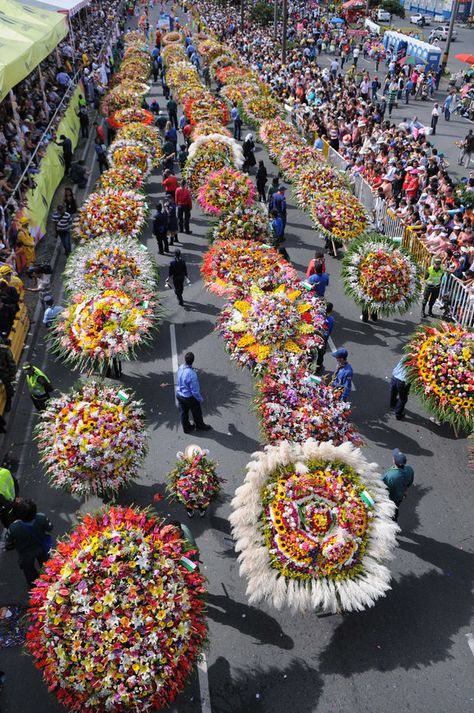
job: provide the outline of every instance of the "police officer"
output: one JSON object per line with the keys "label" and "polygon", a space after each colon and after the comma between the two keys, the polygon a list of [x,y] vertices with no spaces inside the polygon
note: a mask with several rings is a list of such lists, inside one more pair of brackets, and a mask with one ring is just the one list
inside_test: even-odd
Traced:
{"label": "police officer", "polygon": [[341,389],[341,400],[347,401],[350,396],[352,386],[353,368],[347,361],[348,351],[344,348],[340,348],[333,352],[332,355],[337,360],[338,366],[332,377],[331,384],[335,389]]}
{"label": "police officer", "polygon": [[46,408],[50,395],[53,390],[52,384],[49,378],[37,367],[32,364],[26,363],[23,368],[26,375],[26,382],[29,393],[35,407],[39,412]]}
{"label": "police officer", "polygon": [[426,318],[426,313],[425,308],[428,303],[428,315],[432,317],[433,316],[433,307],[440,293],[441,283],[444,273],[444,272],[441,266],[442,260],[440,257],[435,257],[432,263],[425,274],[425,285],[422,302],[422,317]]}
{"label": "police officer", "polygon": [[12,523],[15,518],[14,507],[16,498],[18,494],[19,490],[18,482],[12,475],[9,469],[3,466],[0,469],[0,521],[6,529]]}

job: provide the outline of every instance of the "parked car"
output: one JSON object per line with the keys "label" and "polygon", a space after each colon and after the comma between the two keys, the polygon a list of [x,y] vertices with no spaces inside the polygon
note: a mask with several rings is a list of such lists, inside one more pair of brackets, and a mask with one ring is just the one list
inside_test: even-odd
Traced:
{"label": "parked car", "polygon": [[390,22],[391,20],[391,14],[387,11],[382,9],[378,9],[376,14],[376,18],[378,22]]}
{"label": "parked car", "polygon": [[410,17],[410,23],[413,24],[423,27],[431,24],[430,18],[420,13],[417,13],[411,16]]}
{"label": "parked car", "polygon": [[[449,26],[440,26],[435,28],[430,32],[429,39],[430,42],[435,39],[439,40],[446,41],[449,33]],[[453,29],[452,37],[452,41],[455,41],[457,37],[457,32]]]}

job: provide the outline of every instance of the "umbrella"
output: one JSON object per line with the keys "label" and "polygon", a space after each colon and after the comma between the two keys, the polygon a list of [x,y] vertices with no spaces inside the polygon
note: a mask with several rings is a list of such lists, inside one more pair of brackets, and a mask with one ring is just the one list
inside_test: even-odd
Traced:
{"label": "umbrella", "polygon": [[458,54],[454,57],[458,60],[465,63],[473,65],[474,63],[474,55],[472,54]]}
{"label": "umbrella", "polygon": [[413,55],[409,55],[404,57],[397,61],[400,64],[414,65],[421,64],[427,64],[427,61],[419,57],[411,56]]}
{"label": "umbrella", "polygon": [[344,24],[344,20],[341,18],[335,17],[331,19],[331,23],[334,24]]}

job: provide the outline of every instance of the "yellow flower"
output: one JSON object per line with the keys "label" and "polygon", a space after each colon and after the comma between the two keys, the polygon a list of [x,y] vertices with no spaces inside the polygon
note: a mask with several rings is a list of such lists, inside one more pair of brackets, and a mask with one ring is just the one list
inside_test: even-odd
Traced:
{"label": "yellow flower", "polygon": [[248,346],[255,343],[255,339],[251,334],[247,334],[245,335],[239,339],[236,346],[240,348]]}
{"label": "yellow flower", "polygon": [[292,340],[290,339],[285,342],[284,347],[285,350],[290,352],[293,353],[301,353],[301,348]]}

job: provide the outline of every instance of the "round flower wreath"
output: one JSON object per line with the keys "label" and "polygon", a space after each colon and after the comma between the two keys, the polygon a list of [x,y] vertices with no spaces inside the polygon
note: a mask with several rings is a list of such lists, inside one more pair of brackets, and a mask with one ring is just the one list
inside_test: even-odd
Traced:
{"label": "round flower wreath", "polygon": [[171,44],[162,48],[161,53],[164,62],[166,66],[170,69],[172,68],[168,66],[172,63],[182,61],[186,61],[186,53],[183,45]]}
{"label": "round flower wreath", "polygon": [[159,316],[159,307],[154,293],[147,293],[137,282],[128,282],[126,288],[107,289],[102,292],[89,292],[74,294],[73,300],[57,318],[53,330],[56,352],[67,361],[82,366],[102,366],[114,358],[131,359],[137,346],[150,340],[152,330]]}
{"label": "round flower wreath", "polygon": [[100,106],[100,110],[102,115],[107,117],[116,111],[126,108],[138,108],[142,101],[143,93],[140,87],[128,83],[124,85],[119,84],[108,92],[102,100]]}
{"label": "round flower wreath", "polygon": [[278,159],[279,165],[286,179],[292,182],[296,180],[300,171],[305,170],[308,164],[315,166],[318,161],[322,168],[322,160],[315,149],[309,146],[296,144],[289,146],[283,150]]}
{"label": "round flower wreath", "polygon": [[121,284],[125,286],[131,281],[137,281],[146,291],[153,292],[157,289],[158,270],[154,259],[146,247],[132,238],[105,236],[99,241],[92,241],[78,246],[68,260],[63,274],[64,288],[70,294],[92,290],[104,290],[112,284]]}
{"label": "round flower wreath", "polygon": [[204,579],[195,566],[196,552],[187,548],[178,529],[137,508],[110,507],[92,516],[86,516],[73,532],[62,539],[30,594],[29,618],[31,622],[27,634],[27,646],[43,676],[48,688],[68,710],[123,713],[134,710],[147,711],[160,709],[171,703],[182,690],[205,641],[206,629],[204,610]]}
{"label": "round flower wreath", "polygon": [[249,292],[240,299],[225,305],[217,319],[216,328],[224,339],[226,349],[239,366],[246,366],[258,373],[268,367],[269,360],[273,358],[281,367],[292,354],[301,361],[307,360],[312,352],[322,345],[321,334],[325,310],[322,302],[316,301],[312,296],[302,295],[301,290],[281,285],[274,290],[265,292],[254,284],[250,288]]}
{"label": "round flower wreath", "polygon": [[107,190],[99,193],[90,194],[80,208],[73,230],[75,238],[81,241],[86,241],[112,234],[122,236],[139,237],[146,223],[147,209],[145,198],[142,194],[132,191]]}
{"label": "round flower wreath", "polygon": [[346,293],[365,310],[387,315],[396,311],[405,313],[419,297],[420,289],[419,271],[416,264],[409,253],[398,247],[390,240],[376,233],[371,233],[353,241],[349,245],[343,259],[341,275]]}
{"label": "round flower wreath", "polygon": [[108,120],[110,125],[114,128],[121,128],[132,123],[139,123],[143,125],[150,125],[155,122],[153,113],[142,108],[133,107],[120,110],[114,113]]}
{"label": "round flower wreath", "polygon": [[224,168],[211,173],[204,184],[199,190],[197,198],[201,207],[205,212],[216,215],[226,212],[234,210],[240,206],[251,205],[254,200],[256,191],[254,185],[247,175],[231,168],[224,167]]}
{"label": "round flower wreath", "polygon": [[230,131],[220,123],[216,121],[203,121],[195,124],[193,127],[191,135],[192,140],[195,141],[202,136],[207,136],[213,134],[217,134],[230,137]]}
{"label": "round flower wreath", "polygon": [[390,589],[390,572],[386,564],[395,546],[398,527],[392,518],[395,508],[379,475],[376,464],[369,463],[351,443],[345,443],[339,446],[310,439],[303,444],[282,443],[255,454],[248,466],[244,484],[237,489],[232,504],[233,510],[230,519],[242,572],[248,579],[247,594],[252,605],[265,600],[278,609],[288,605],[295,613],[316,610],[323,612],[359,611],[371,606]]}
{"label": "round flower wreath", "polygon": [[405,363],[408,369],[410,383],[425,405],[439,420],[469,430],[474,429],[474,332],[459,325],[441,322],[435,326],[421,326],[416,330],[405,349],[406,355]]}
{"label": "round flower wreath", "polygon": [[116,139],[111,145],[108,152],[109,161],[112,167],[125,166],[129,166],[137,168],[145,178],[151,173],[152,167],[152,163],[149,150],[145,144],[138,141],[125,139]]}
{"label": "round flower wreath", "polygon": [[280,155],[290,144],[295,145],[295,129],[292,124],[280,118],[266,120],[260,124],[259,131],[259,137],[266,147],[272,160],[278,160]]}
{"label": "round flower wreath", "polygon": [[195,139],[189,148],[188,155],[188,160],[192,160],[196,154],[201,152],[216,153],[221,153],[231,160],[234,167],[240,169],[244,162],[244,155],[241,147],[235,139],[221,134],[216,133],[201,136]]}
{"label": "round flower wreath", "polygon": [[256,406],[260,421],[261,432],[266,443],[287,440],[293,442],[303,443],[311,437],[319,441],[332,441],[336,446],[347,441],[362,446],[362,440],[349,419],[351,411],[349,403],[341,400],[332,387],[324,384],[321,379],[308,372],[305,367],[291,364],[283,370],[273,369],[270,362],[270,367],[256,384]]}
{"label": "round flower wreath", "polygon": [[130,123],[123,127],[118,133],[117,140],[124,140],[132,142],[137,142],[141,144],[146,148],[154,166],[158,166],[163,158],[163,155],[159,131],[157,128],[138,123]]}
{"label": "round flower wreath", "polygon": [[132,167],[118,166],[104,171],[100,176],[100,186],[103,190],[124,191],[130,190],[135,191],[142,189],[145,179],[139,169]]}
{"label": "round flower wreath", "polygon": [[261,243],[270,243],[272,236],[268,215],[259,207],[249,206],[247,207],[239,207],[233,211],[224,214],[214,228],[212,234],[212,240],[232,240],[236,239],[260,242]]}
{"label": "round flower wreath", "polygon": [[256,128],[259,127],[262,122],[279,117],[281,115],[281,111],[280,107],[274,99],[266,96],[252,96],[242,102],[242,108],[243,118],[246,123]]}
{"label": "round flower wreath", "polygon": [[218,495],[221,485],[221,481],[216,472],[216,463],[208,457],[209,450],[202,450],[198,445],[189,445],[184,452],[177,453],[178,460],[173,470],[168,473],[167,478],[168,483],[167,488],[171,499],[180,502],[189,510],[205,510]]}
{"label": "round flower wreath", "polygon": [[273,290],[279,285],[293,286],[297,285],[298,277],[296,271],[274,248],[247,240],[232,239],[214,242],[204,255],[201,272],[206,287],[212,292],[220,296],[227,295],[235,299],[239,294],[247,292],[253,283],[263,290]]}
{"label": "round flower wreath", "polygon": [[196,194],[211,174],[224,168],[233,168],[232,160],[225,150],[221,150],[209,151],[202,147],[198,152],[194,153],[193,157],[187,159],[183,172],[183,176],[187,182],[188,186],[192,193]]}
{"label": "round flower wreath", "polygon": [[318,229],[329,237],[343,241],[348,241],[356,238],[366,231],[368,223],[367,215],[363,206],[348,190],[340,189],[329,190],[313,200],[310,206],[310,214]]}
{"label": "round flower wreath", "polygon": [[50,399],[46,409],[40,413],[40,421],[35,431],[40,456],[53,487],[65,489],[73,494],[82,496],[99,495],[112,495],[136,477],[147,453],[147,435],[142,403],[131,399],[130,392],[93,381],[82,384],[56,399]]}
{"label": "round flower wreath", "polygon": [[303,210],[308,210],[315,200],[319,200],[324,204],[327,199],[327,193],[336,190],[342,190],[344,186],[343,182],[338,173],[330,167],[322,165],[319,161],[314,161],[309,164],[303,166],[296,176],[294,192],[296,201],[299,207]]}
{"label": "round flower wreath", "polygon": [[224,126],[229,123],[230,117],[228,109],[225,103],[221,100],[217,99],[209,92],[205,92],[201,97],[193,98],[192,96],[185,102],[183,110],[186,117],[192,125],[205,120],[218,121]]}
{"label": "round flower wreath", "polygon": [[182,36],[180,32],[172,31],[167,33],[162,36],[162,44],[165,46],[172,44],[177,44],[182,42]]}

